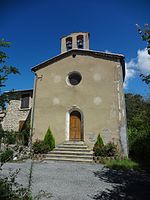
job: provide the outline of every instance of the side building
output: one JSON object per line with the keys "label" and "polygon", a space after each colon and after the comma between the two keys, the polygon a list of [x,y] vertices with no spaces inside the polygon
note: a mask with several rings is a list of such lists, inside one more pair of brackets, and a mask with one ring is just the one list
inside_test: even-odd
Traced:
{"label": "side building", "polygon": [[6,131],[12,131],[10,130],[16,131],[16,132],[21,130],[23,126],[23,125],[31,111],[32,103],[32,98],[33,90],[15,90],[17,91],[7,92],[5,93],[7,94],[9,99],[9,103],[8,103],[5,115],[2,122],[2,126],[5,132]]}

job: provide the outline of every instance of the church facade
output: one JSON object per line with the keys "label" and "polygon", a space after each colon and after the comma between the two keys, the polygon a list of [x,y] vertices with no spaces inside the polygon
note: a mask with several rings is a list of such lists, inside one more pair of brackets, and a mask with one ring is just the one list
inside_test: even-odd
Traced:
{"label": "church facade", "polygon": [[121,151],[124,155],[128,155],[127,146],[126,117],[124,96],[123,89],[123,83],[125,76],[125,63],[123,55],[89,50],[89,33],[85,32],[81,32],[77,33],[73,33],[67,36],[61,38],[61,54],[46,61],[32,68],[32,70],[35,74],[35,80],[33,92],[32,111],[32,118],[31,122],[33,138],[33,142],[37,139],[43,139],[49,126],[56,140],[56,145],[63,143],[65,141],[83,141],[92,149],[97,138],[98,134],[100,134],[105,144],[109,142],[113,142],[118,145]]}

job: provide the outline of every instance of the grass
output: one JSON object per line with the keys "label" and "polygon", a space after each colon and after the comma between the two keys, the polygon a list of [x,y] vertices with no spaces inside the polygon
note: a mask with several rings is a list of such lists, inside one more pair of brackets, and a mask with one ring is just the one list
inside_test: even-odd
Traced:
{"label": "grass", "polygon": [[123,159],[118,159],[106,161],[106,167],[113,169],[120,170],[128,170],[132,169],[136,170],[140,168],[139,167],[138,163],[135,162],[127,158]]}

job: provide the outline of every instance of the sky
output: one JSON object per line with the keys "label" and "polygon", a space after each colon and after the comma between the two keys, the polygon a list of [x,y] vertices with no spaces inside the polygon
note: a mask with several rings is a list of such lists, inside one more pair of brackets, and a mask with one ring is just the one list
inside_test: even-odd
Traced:
{"label": "sky", "polygon": [[0,37],[12,43],[10,48],[3,49],[8,55],[7,64],[18,67],[21,75],[11,75],[6,83],[6,87],[2,91],[7,91],[13,89],[32,89],[34,81],[34,73],[30,71],[32,67],[59,54],[60,54],[60,38],[63,36],[73,32],[90,32],[90,49],[92,50],[124,54],[125,55],[126,69],[126,79],[124,85],[124,91],[136,94],[140,94],[146,97],[150,94],[148,86],[142,82],[139,76],[140,72],[146,74],[150,73],[150,55],[147,54],[146,47],[146,42],[142,41],[135,25],[137,23],[142,26],[146,23],[150,24],[150,0],[109,0],[105,1],[99,0],[42,0],[0,0]]}

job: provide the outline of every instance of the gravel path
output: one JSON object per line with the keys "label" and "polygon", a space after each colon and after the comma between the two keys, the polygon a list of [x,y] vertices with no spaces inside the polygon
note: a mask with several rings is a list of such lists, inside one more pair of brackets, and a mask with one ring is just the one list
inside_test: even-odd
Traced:
{"label": "gravel path", "polygon": [[105,183],[102,181],[100,182],[98,178],[94,175],[94,171],[101,170],[103,166],[99,164],[76,163],[70,162],[69,162],[68,162],[46,161],[48,162],[40,163],[34,163],[33,168],[32,190],[34,196],[37,195],[40,190],[44,190],[47,192],[51,193],[52,197],[49,199],[56,200],[91,200],[94,195],[99,191],[103,191],[107,186],[107,189],[110,185],[109,183]]}
{"label": "gravel path", "polygon": [[[44,200],[48,199],[55,200],[104,200],[123,200],[127,199],[134,200],[149,200],[150,194],[150,174],[143,171],[138,172],[133,170],[125,171],[110,170],[102,167],[104,166],[99,164],[77,163],[70,162],[52,161],[47,161],[45,162],[34,162],[33,165],[31,188],[33,196],[36,197],[41,190],[45,191],[45,193],[40,192],[41,196],[40,200]],[[21,163],[6,163],[0,172],[0,176],[5,176],[9,174],[9,169],[14,170],[21,168],[17,177],[17,181],[27,187],[29,183],[29,177],[31,166],[31,160]]]}
{"label": "gravel path", "polygon": [[14,172],[19,169],[19,172],[17,176],[16,180],[20,185],[21,183],[24,187],[28,187],[29,181],[29,176],[31,164],[31,160],[27,160],[26,162],[21,162],[15,163],[17,162],[10,163],[12,162],[7,163],[9,162],[5,163],[2,167],[2,170],[0,172],[0,176],[3,177],[9,176],[9,174]]}

